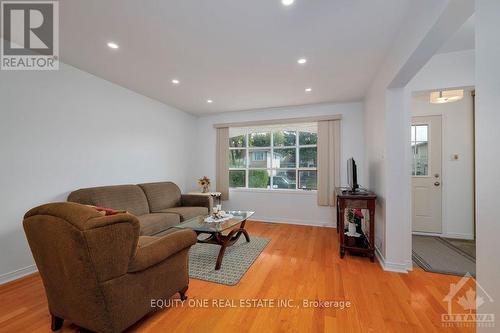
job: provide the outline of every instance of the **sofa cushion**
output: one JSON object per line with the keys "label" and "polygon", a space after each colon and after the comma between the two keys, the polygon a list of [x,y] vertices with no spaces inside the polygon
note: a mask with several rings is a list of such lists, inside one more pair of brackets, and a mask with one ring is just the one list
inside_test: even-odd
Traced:
{"label": "sofa cushion", "polygon": [[172,207],[174,208],[170,208],[163,210],[162,211],[162,212],[179,214],[180,216],[181,221],[185,221],[192,218],[202,215],[208,215],[208,208],[204,207]]}
{"label": "sofa cushion", "polygon": [[181,221],[179,214],[167,213],[152,213],[143,215],[137,217],[140,223],[141,229],[140,234],[148,236],[156,234],[172,227],[180,223]]}
{"label": "sofa cushion", "polygon": [[99,187],[80,189],[73,192],[68,196],[68,201],[83,204],[116,209],[119,210],[125,210],[135,215],[143,215],[149,213],[149,207],[147,199],[144,193],[140,187],[136,185],[118,185],[116,186],[109,186]]}
{"label": "sofa cushion", "polygon": [[154,213],[169,208],[175,207],[181,205],[181,192],[179,188],[175,183],[171,182],[159,182],[155,183],[149,183],[139,184],[146,196],[149,204],[150,212]]}

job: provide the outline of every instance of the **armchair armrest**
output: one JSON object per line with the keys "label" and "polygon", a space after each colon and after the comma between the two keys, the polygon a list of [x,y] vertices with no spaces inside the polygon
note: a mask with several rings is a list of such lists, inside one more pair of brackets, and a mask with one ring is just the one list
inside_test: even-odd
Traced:
{"label": "armchair armrest", "polygon": [[196,233],[194,231],[185,229],[177,231],[162,237],[143,236],[139,237],[139,243],[143,243],[143,245],[138,246],[136,254],[129,264],[128,272],[135,272],[144,270],[166,259],[176,253],[190,247],[196,243],[197,239]]}
{"label": "armchair armrest", "polygon": [[213,204],[213,198],[209,195],[182,194],[184,195],[181,195],[181,205],[183,206],[196,207],[206,207],[209,211],[209,215],[212,210]]}

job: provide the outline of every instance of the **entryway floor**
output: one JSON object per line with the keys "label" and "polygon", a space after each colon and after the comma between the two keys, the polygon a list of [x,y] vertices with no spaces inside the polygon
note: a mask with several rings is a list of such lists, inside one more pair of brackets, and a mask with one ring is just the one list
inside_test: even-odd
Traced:
{"label": "entryway floor", "polygon": [[462,276],[469,272],[474,277],[476,272],[475,253],[475,241],[471,240],[453,239],[434,236],[430,236],[412,235],[413,244],[412,255],[413,263],[427,271],[432,272]]}

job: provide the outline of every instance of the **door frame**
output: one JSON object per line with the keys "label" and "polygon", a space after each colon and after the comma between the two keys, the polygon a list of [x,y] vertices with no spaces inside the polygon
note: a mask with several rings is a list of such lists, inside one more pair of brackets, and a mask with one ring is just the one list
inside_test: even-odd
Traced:
{"label": "door frame", "polygon": [[[477,233],[476,227],[477,225],[477,213],[476,209],[477,205],[476,176],[476,126],[475,122],[476,116],[476,110],[475,106],[476,100],[476,90],[475,86],[472,85],[468,86],[460,86],[435,88],[430,90],[412,90],[409,94],[410,101],[416,94],[439,90],[462,89],[467,93],[467,92],[472,94],[472,101],[473,133],[472,137],[473,141],[473,152],[472,156],[473,160],[473,173],[472,177],[473,181],[473,236],[472,240],[476,241]],[[454,235],[450,235],[445,232],[440,234],[412,232],[413,220],[412,215],[410,211],[410,254],[414,246],[412,245],[411,235],[446,236],[453,238]],[[444,166],[444,152],[442,152],[442,205],[447,193],[445,189],[448,183],[446,178],[446,174]],[[442,143],[444,148],[444,135],[447,124],[447,119],[446,114],[440,114],[442,118]],[[412,125],[413,113],[410,102],[408,100],[409,120],[409,127]],[[443,208],[442,213],[443,224],[442,222],[443,230],[447,230],[446,219],[446,212]],[[419,116],[427,116],[436,115],[429,112],[424,112]],[[410,206],[413,199],[413,191],[410,186]],[[410,183],[412,183],[411,166],[410,164],[409,175]],[[413,270],[413,261],[411,261],[411,266]],[[410,163],[410,159],[406,161]]]}

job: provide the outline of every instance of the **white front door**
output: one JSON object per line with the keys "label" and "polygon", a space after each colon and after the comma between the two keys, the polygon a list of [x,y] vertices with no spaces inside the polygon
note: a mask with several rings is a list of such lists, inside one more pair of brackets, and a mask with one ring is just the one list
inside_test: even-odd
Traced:
{"label": "white front door", "polygon": [[412,117],[411,135],[412,165],[412,219],[413,231],[417,232],[438,233],[442,233],[442,188],[441,184],[442,160],[442,123],[441,116]]}

